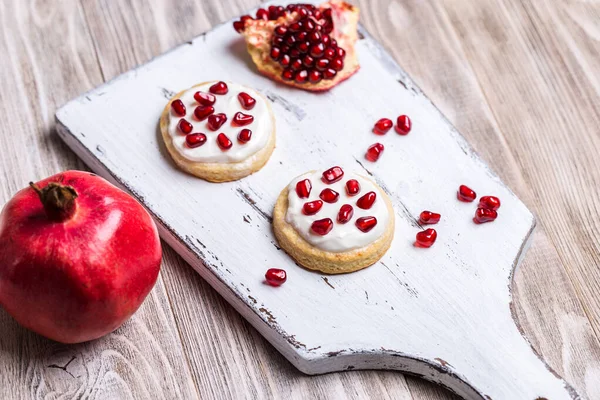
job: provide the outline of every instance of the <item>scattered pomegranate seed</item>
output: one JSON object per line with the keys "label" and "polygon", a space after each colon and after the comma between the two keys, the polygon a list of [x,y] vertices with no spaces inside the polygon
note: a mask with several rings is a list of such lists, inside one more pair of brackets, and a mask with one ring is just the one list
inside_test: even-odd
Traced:
{"label": "scattered pomegranate seed", "polygon": [[325,218],[323,219],[314,221],[311,226],[311,230],[315,233],[319,235],[324,236],[330,232],[332,230],[333,226],[333,221],[329,218]]}
{"label": "scattered pomegranate seed", "polygon": [[358,199],[356,204],[359,208],[364,209],[370,209],[375,201],[376,199],[376,193],[372,191],[370,191]]}
{"label": "scattered pomegranate seed", "polygon": [[363,232],[367,233],[375,227],[377,223],[377,219],[373,216],[368,216],[366,217],[362,217],[357,219],[355,224],[357,228]]}
{"label": "scattered pomegranate seed", "polygon": [[339,193],[331,189],[327,188],[322,190],[319,196],[322,200],[328,203],[336,203],[339,197]]}
{"label": "scattered pomegranate seed", "polygon": [[214,94],[223,95],[228,93],[228,87],[226,83],[222,81],[219,81],[211,86],[209,89],[210,92]]}
{"label": "scattered pomegranate seed", "polygon": [[343,204],[345,205],[342,205],[338,213],[337,220],[340,224],[344,224],[348,222],[353,216],[354,211],[352,206],[348,204]]}
{"label": "scattered pomegranate seed", "polygon": [[312,186],[312,185],[309,179],[305,179],[301,181],[299,181],[296,185],[296,191],[297,195],[301,198],[308,198],[311,192]]}
{"label": "scattered pomegranate seed", "polygon": [[222,150],[227,150],[231,148],[232,146],[232,142],[224,133],[220,133],[217,137],[217,142],[219,146]]}
{"label": "scattered pomegranate seed", "polygon": [[214,107],[212,106],[199,106],[194,110],[194,114],[196,118],[200,121],[202,121],[206,119],[210,115],[214,113]]}
{"label": "scattered pomegranate seed", "polygon": [[479,224],[494,221],[497,217],[498,216],[497,211],[492,209],[478,208],[473,219],[473,221],[477,224]]}
{"label": "scattered pomegranate seed", "polygon": [[183,118],[186,114],[186,108],[182,101],[179,99],[175,99],[171,104],[171,106],[175,114]]}
{"label": "scattered pomegranate seed", "polygon": [[479,203],[479,207],[482,208],[493,210],[495,211],[499,209],[501,205],[500,199],[498,197],[492,196],[483,196],[482,198],[481,196]]}
{"label": "scattered pomegranate seed", "polygon": [[224,113],[220,113],[218,114],[213,114],[208,117],[208,121],[207,122],[208,126],[212,131],[216,131],[217,130],[226,122],[227,118],[225,114]]}
{"label": "scattered pomegranate seed", "polygon": [[303,205],[303,211],[305,215],[313,215],[317,213],[322,207],[323,205],[323,201],[319,200],[315,200],[315,201],[308,202]]}
{"label": "scattered pomegranate seed", "polygon": [[358,181],[354,179],[353,179],[346,181],[346,191],[349,196],[353,196],[359,193],[360,189],[360,185]]}
{"label": "scattered pomegranate seed", "polygon": [[386,118],[382,118],[376,122],[373,129],[373,132],[377,134],[382,135],[386,133],[392,128],[393,124],[393,123],[390,119]]}
{"label": "scattered pomegranate seed", "polygon": [[186,120],[187,119],[181,118],[178,124],[179,131],[180,130],[182,133],[187,134],[188,134],[192,132],[193,126],[191,123]]}
{"label": "scattered pomegranate seed", "polygon": [[421,211],[419,220],[421,224],[437,224],[440,220],[441,216],[439,213],[435,213],[430,211]]}
{"label": "scattered pomegranate seed", "polygon": [[216,100],[216,98],[213,94],[197,91],[194,95],[195,100],[201,105],[208,106],[210,106],[214,104]]}
{"label": "scattered pomegranate seed", "polygon": [[341,167],[337,166],[335,166],[323,172],[322,177],[325,183],[331,184],[336,182],[342,179],[344,173]]}
{"label": "scattered pomegranate seed", "polygon": [[471,202],[475,200],[477,196],[475,192],[471,189],[465,185],[461,185],[458,190],[457,195],[458,200],[465,202]]}
{"label": "scattered pomegranate seed", "polygon": [[249,129],[242,129],[238,135],[238,140],[243,143],[246,143],[250,141],[252,135],[252,131]]}
{"label": "scattered pomegranate seed", "polygon": [[418,247],[428,248],[432,246],[435,242],[437,238],[437,233],[435,229],[430,228],[423,231],[417,233],[416,236],[415,246]]}
{"label": "scattered pomegranate seed", "polygon": [[191,148],[194,148],[202,146],[206,141],[207,139],[205,134],[201,133],[192,133],[194,134],[190,134],[185,137],[187,146]]}
{"label": "scattered pomegranate seed", "polygon": [[256,103],[256,100],[251,96],[247,93],[241,91],[238,95],[238,99],[241,105],[244,109],[249,110],[253,109]]}
{"label": "scattered pomegranate seed", "polygon": [[372,162],[376,162],[378,160],[382,153],[384,149],[384,145],[380,143],[375,143],[368,148],[366,153],[365,156],[366,159]]}
{"label": "scattered pomegranate seed", "polygon": [[242,113],[243,112],[238,112],[234,115],[233,119],[233,123],[239,126],[244,126],[249,124],[253,122],[255,118],[251,115]]}
{"label": "scattered pomegranate seed", "polygon": [[271,268],[272,269],[268,269],[265,275],[265,279],[268,284],[276,287],[280,286],[284,283],[285,283],[287,279],[287,275],[285,270],[281,269]]}
{"label": "scattered pomegranate seed", "polygon": [[397,123],[395,129],[398,134],[402,135],[406,135],[410,132],[412,124],[410,119],[407,115],[402,115],[397,118]]}

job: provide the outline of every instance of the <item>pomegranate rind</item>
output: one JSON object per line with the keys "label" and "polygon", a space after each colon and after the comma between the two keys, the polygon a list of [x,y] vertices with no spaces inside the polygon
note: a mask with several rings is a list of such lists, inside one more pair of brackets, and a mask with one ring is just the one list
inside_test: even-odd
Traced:
{"label": "pomegranate rind", "polygon": [[292,80],[284,80],[281,76],[284,69],[280,64],[272,60],[270,56],[270,51],[274,28],[278,25],[287,25],[299,18],[296,12],[289,13],[275,20],[247,20],[242,34],[246,40],[247,50],[260,73],[275,81],[307,91],[320,92],[329,90],[350,77],[358,71],[360,67],[355,49],[355,44],[358,38],[357,29],[359,17],[359,8],[339,0],[332,0],[320,5],[319,9],[323,10],[328,8],[332,8],[332,17],[334,28],[330,36],[337,41],[339,47],[343,48],[346,52],[343,69],[339,71],[333,79],[324,79],[317,83],[298,83]]}

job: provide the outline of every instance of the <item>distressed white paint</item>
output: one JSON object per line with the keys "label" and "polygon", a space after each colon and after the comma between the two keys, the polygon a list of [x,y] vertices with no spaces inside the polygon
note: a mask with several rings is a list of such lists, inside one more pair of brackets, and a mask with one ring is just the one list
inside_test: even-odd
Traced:
{"label": "distressed white paint", "polygon": [[[160,227],[161,236],[301,371],[312,374],[355,368],[394,369],[415,373],[446,386],[466,398],[521,399],[569,399],[577,396],[539,360],[516,326],[510,313],[510,279],[535,224],[533,216],[486,166],[387,54],[369,37],[359,41],[358,50],[362,68],[358,74],[329,93],[315,94],[284,87],[258,75],[245,51],[244,44],[227,23],[67,104],[57,112],[60,136],[95,171],[130,191],[152,212]],[[327,277],[299,268],[283,251],[278,250],[268,218],[279,192],[294,177],[310,169],[324,169],[335,164],[362,172],[363,166],[390,193],[397,215],[395,238],[390,251],[375,266],[353,274]],[[260,172],[235,183],[211,184],[177,170],[163,147],[157,127],[160,114],[169,95],[199,82],[216,79],[231,80],[254,87],[272,99],[277,119],[278,145],[270,161]],[[464,182],[481,194],[499,195],[503,203],[497,222],[478,226],[471,221],[476,206],[455,201],[456,188]],[[415,217],[424,208],[442,213],[437,242],[431,249],[414,249]],[[414,126],[410,135],[402,137],[392,132],[381,138],[370,133],[373,122],[384,116],[394,118],[401,113],[410,115]],[[270,267],[286,268],[289,281],[278,289],[263,284],[263,273]],[[385,144],[385,153],[375,165],[364,160],[365,149],[377,140]]]}

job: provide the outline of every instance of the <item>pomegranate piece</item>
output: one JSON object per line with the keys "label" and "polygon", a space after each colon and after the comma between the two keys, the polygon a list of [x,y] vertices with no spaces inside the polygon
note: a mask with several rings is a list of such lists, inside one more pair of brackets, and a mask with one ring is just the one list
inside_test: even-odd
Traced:
{"label": "pomegranate piece", "polygon": [[243,112],[238,112],[234,115],[233,119],[233,123],[239,126],[244,126],[249,124],[253,122],[255,118],[251,115],[242,113]]}
{"label": "pomegranate piece", "polygon": [[242,129],[238,135],[238,140],[243,143],[246,143],[250,141],[252,135],[252,131],[249,129]]}
{"label": "pomegranate piece", "polygon": [[355,224],[358,229],[363,232],[366,233],[373,229],[376,225],[377,223],[377,219],[373,216],[369,216],[365,217],[362,217],[357,219]]}
{"label": "pomegranate piece", "polygon": [[481,208],[493,210],[495,211],[499,209],[501,205],[500,199],[498,197],[492,196],[484,196],[480,198],[479,205],[478,207]]}
{"label": "pomegranate piece", "polygon": [[496,210],[483,208],[478,208],[473,219],[473,221],[477,224],[479,224],[494,221],[497,217],[498,215]]}
{"label": "pomegranate piece", "polygon": [[359,193],[360,191],[360,185],[358,181],[354,179],[353,179],[346,181],[346,191],[349,196],[353,196]]}
{"label": "pomegranate piece", "polygon": [[172,109],[177,116],[184,117],[186,114],[186,108],[182,101],[179,99],[175,99],[171,104]]}
{"label": "pomegranate piece", "polygon": [[325,218],[323,219],[314,221],[311,226],[311,230],[318,235],[323,236],[327,235],[332,229],[333,227],[333,221],[329,218]]}
{"label": "pomegranate piece", "polygon": [[256,101],[253,97],[248,94],[244,92],[240,92],[238,95],[238,99],[241,105],[244,109],[249,110],[253,109],[256,103]]}
{"label": "pomegranate piece", "polygon": [[348,204],[343,204],[338,213],[337,220],[340,224],[344,224],[348,222],[353,216],[354,211],[352,206]]}
{"label": "pomegranate piece", "polygon": [[440,221],[441,217],[440,213],[436,213],[429,211],[422,211],[420,214],[419,220],[421,224],[436,224]]}
{"label": "pomegranate piece", "polygon": [[202,121],[206,119],[210,115],[214,113],[214,107],[212,106],[199,106],[194,110],[194,114],[196,118],[200,121]]}
{"label": "pomegranate piece", "polygon": [[395,127],[396,132],[401,135],[406,135],[410,132],[412,125],[411,121],[409,117],[405,115],[402,115],[397,118],[397,123]]}
{"label": "pomegranate piece", "polygon": [[220,113],[218,114],[213,114],[208,117],[208,121],[207,122],[208,126],[212,131],[216,131],[217,130],[226,122],[227,118],[225,114],[224,113]]}
{"label": "pomegranate piece", "polygon": [[322,200],[328,203],[336,203],[339,197],[339,193],[331,189],[327,188],[322,190],[319,196]]}
{"label": "pomegranate piece", "polygon": [[437,233],[435,229],[430,228],[417,233],[416,236],[415,247],[429,248],[434,244],[437,238]]}
{"label": "pomegranate piece", "polygon": [[324,182],[330,184],[334,183],[342,179],[344,173],[341,167],[337,166],[335,166],[323,172],[322,177]]}
{"label": "pomegranate piece", "polygon": [[382,135],[386,134],[392,127],[393,123],[390,119],[386,118],[382,118],[376,122],[373,129],[373,132],[377,134]]}
{"label": "pomegranate piece", "polygon": [[464,185],[460,185],[457,195],[458,200],[465,202],[471,202],[475,200],[477,196],[475,192],[471,189],[468,187]]}
{"label": "pomegranate piece", "polygon": [[296,192],[300,199],[301,198],[308,198],[311,192],[312,186],[312,185],[309,179],[305,179],[300,181],[296,184]]}
{"label": "pomegranate piece", "polygon": [[217,137],[217,142],[220,148],[225,151],[225,150],[229,150],[232,146],[232,142],[224,133],[220,133]]}
{"label": "pomegranate piece", "polygon": [[207,139],[206,135],[202,133],[192,133],[194,134],[190,134],[185,137],[187,146],[191,148],[194,148],[202,146],[206,141]]}
{"label": "pomegranate piece", "polygon": [[183,118],[179,120],[178,127],[179,129],[182,133],[187,134],[191,133],[193,129],[193,125],[188,121],[185,119]]}
{"label": "pomegranate piece", "polygon": [[194,94],[194,96],[195,100],[201,105],[206,106],[210,106],[214,104],[216,100],[215,96],[209,93],[199,91]]}
{"label": "pomegranate piece", "polygon": [[359,208],[364,209],[370,209],[375,201],[376,199],[376,193],[372,191],[370,191],[358,199],[356,204]]}
{"label": "pomegranate piece", "polygon": [[375,143],[368,148],[366,154],[365,152],[365,157],[368,161],[375,162],[377,161],[383,152],[384,148],[384,145],[380,143]]}
{"label": "pomegranate piece", "polygon": [[323,205],[323,201],[319,200],[315,200],[315,201],[305,203],[303,206],[303,211],[305,215],[313,215],[317,213],[322,207]]}
{"label": "pomegranate piece", "polygon": [[287,275],[285,270],[281,269],[272,268],[267,270],[265,274],[265,279],[268,284],[276,287],[280,286],[284,283],[285,283],[287,279]]}
{"label": "pomegranate piece", "polygon": [[226,83],[222,81],[219,81],[211,86],[209,89],[210,93],[221,95],[227,94],[228,92],[228,87]]}

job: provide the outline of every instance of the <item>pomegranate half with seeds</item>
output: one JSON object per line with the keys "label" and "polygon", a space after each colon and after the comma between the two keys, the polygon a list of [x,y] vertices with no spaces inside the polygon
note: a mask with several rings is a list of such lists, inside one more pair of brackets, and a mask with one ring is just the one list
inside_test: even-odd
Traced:
{"label": "pomegranate half with seeds", "polygon": [[359,66],[354,47],[357,38],[358,8],[339,0],[332,0],[317,6],[310,4],[291,4],[286,7],[278,6],[269,6],[268,10],[259,8],[255,19],[247,15],[234,22],[234,28],[245,37],[248,51],[261,73],[277,81],[309,91],[326,91],[348,78],[358,70]]}

